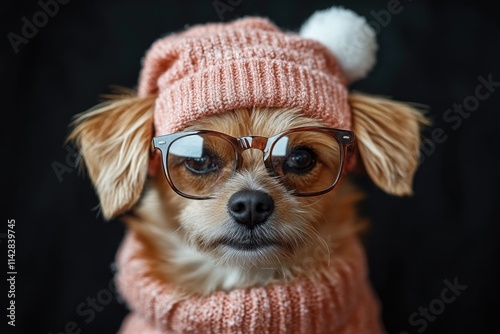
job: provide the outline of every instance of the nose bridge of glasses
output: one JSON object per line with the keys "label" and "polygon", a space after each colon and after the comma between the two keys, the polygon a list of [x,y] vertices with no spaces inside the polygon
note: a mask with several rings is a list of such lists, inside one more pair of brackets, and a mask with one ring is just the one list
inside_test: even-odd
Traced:
{"label": "nose bridge of glasses", "polygon": [[255,136],[245,136],[247,137],[243,137],[237,138],[237,139],[241,153],[242,152],[249,149],[256,149],[265,152],[266,146],[267,148],[268,139],[267,137]]}

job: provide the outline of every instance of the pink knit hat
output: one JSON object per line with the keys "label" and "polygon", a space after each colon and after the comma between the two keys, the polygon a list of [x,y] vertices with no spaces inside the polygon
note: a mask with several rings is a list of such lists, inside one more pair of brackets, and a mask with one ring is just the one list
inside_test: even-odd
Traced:
{"label": "pink knit hat", "polygon": [[148,51],[145,57],[138,87],[139,96],[158,95],[154,113],[154,121],[156,136],[181,130],[189,123],[206,116],[245,107],[277,107],[300,108],[303,113],[322,120],[331,127],[351,129],[351,117],[348,102],[347,80],[339,63],[329,48],[317,41],[292,32],[284,32],[265,18],[247,17],[228,23],[214,23],[194,26],[182,32],[171,34],[156,41]]}

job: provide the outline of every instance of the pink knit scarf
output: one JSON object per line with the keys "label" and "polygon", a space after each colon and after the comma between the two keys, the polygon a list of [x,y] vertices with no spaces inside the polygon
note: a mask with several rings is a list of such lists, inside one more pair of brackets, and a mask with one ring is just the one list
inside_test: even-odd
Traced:
{"label": "pink knit scarf", "polygon": [[279,333],[326,334],[331,333],[348,334],[378,334],[384,332],[379,319],[379,304],[367,280],[365,258],[361,244],[353,237],[348,243],[345,256],[332,260],[328,267],[321,270],[313,277],[301,277],[285,283],[275,283],[265,287],[240,289],[229,292],[217,292],[204,297],[182,297],[181,291],[166,282],[147,274],[149,265],[146,259],[137,256],[145,247],[132,232],[128,232],[117,255],[118,274],[116,278],[118,287],[132,311],[123,322],[119,334],[160,333],[172,334],[191,333],[201,334],[210,333],[218,334]]}

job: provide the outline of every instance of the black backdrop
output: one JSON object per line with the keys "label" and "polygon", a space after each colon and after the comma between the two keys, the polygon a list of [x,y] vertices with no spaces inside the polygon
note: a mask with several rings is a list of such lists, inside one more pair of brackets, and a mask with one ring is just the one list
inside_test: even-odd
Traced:
{"label": "black backdrop", "polygon": [[[72,116],[96,104],[101,94],[109,92],[110,85],[135,86],[143,53],[157,37],[191,24],[232,19],[246,15],[268,16],[283,28],[295,30],[312,12],[335,4],[344,5],[367,17],[377,28],[380,48],[377,65],[368,77],[354,85],[354,89],[427,105],[435,124],[425,133],[431,140],[425,145],[424,158],[415,178],[415,195],[407,199],[385,195],[365,179],[359,182],[369,195],[362,208],[373,220],[366,242],[372,282],[383,304],[383,318],[389,333],[491,333],[498,327],[500,267],[500,219],[495,211],[499,202],[499,164],[500,38],[500,13],[494,6],[475,1],[450,3],[433,1],[401,0],[398,13],[385,15],[392,1],[280,1],[221,0],[232,8],[219,16],[212,1],[76,1],[60,0],[59,8],[51,7],[52,18],[39,13],[49,1],[3,1],[1,5],[2,42],[1,46],[2,142],[2,165],[3,219],[0,234],[4,283],[7,275],[7,220],[16,219],[16,327],[7,326],[7,287],[0,291],[2,306],[1,322],[10,332],[27,333],[115,333],[127,310],[109,291],[114,254],[123,234],[123,226],[117,221],[106,222],[98,215],[97,200],[89,181],[75,169],[73,147],[63,144]],[[459,284],[455,299],[445,287]],[[23,27],[27,23],[38,22],[37,32]],[[465,105],[461,114],[454,110]],[[484,80],[494,82],[484,87]]]}

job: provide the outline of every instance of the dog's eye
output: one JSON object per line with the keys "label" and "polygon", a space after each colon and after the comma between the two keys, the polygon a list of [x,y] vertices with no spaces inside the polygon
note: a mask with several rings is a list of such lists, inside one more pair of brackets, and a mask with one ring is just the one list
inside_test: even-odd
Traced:
{"label": "dog's eye", "polygon": [[314,167],[316,163],[316,158],[314,152],[310,148],[304,147],[297,147],[292,150],[287,156],[284,162],[282,167],[284,172],[292,172],[298,174],[306,173],[310,171]]}
{"label": "dog's eye", "polygon": [[216,171],[218,170],[218,166],[216,162],[217,159],[213,157],[213,155],[205,151],[201,157],[193,158],[189,158],[184,160],[184,166],[191,172],[195,174],[205,174]]}

